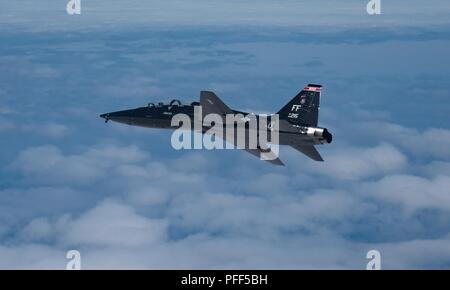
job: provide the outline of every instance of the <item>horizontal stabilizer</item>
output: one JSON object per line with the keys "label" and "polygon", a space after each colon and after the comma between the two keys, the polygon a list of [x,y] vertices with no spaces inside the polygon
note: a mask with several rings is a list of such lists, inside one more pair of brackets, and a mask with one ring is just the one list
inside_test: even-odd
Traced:
{"label": "horizontal stabilizer", "polygon": [[304,154],[308,156],[310,158],[316,161],[324,161],[320,154],[317,150],[313,145],[289,145]]}

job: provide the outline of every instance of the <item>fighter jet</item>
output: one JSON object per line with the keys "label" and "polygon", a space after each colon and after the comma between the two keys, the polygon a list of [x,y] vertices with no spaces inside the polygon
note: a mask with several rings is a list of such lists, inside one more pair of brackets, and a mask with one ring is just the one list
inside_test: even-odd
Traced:
{"label": "fighter jet", "polygon": [[[277,112],[279,121],[278,132],[279,145],[286,145],[290,146],[316,161],[323,161],[323,159],[314,145],[328,144],[332,142],[332,135],[326,128],[318,127],[318,120],[320,100],[322,86],[315,84],[309,84],[288,103]],[[112,112],[100,115],[106,122],[111,121],[137,126],[152,128],[175,129],[178,127],[172,126],[172,117],[178,114],[185,114],[191,119],[192,123],[196,123],[198,117],[194,115],[195,107],[201,107],[202,111],[202,116],[209,114],[217,114],[224,117],[228,114],[240,114],[244,116],[255,116],[257,120],[263,116],[231,109],[214,92],[208,91],[200,91],[200,102],[193,102],[190,104],[183,104],[178,100],[173,100],[167,104],[161,102],[157,104],[150,103],[146,106],[133,109]],[[261,157],[263,153],[267,153],[267,149],[261,147],[251,148],[242,147],[237,146],[237,138],[235,134],[230,138],[228,133],[220,136],[227,142],[256,156]],[[277,155],[272,158],[265,159],[275,165],[284,165]],[[201,125],[199,131],[204,134],[208,134],[209,126]],[[273,134],[273,128],[269,125],[265,129],[269,135]],[[267,124],[272,124],[270,120],[273,115],[264,115],[268,120]]]}

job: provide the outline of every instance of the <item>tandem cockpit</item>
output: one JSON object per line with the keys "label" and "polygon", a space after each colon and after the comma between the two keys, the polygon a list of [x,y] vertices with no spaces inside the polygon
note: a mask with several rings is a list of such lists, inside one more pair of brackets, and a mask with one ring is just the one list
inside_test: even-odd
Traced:
{"label": "tandem cockpit", "polygon": [[195,106],[199,106],[201,104],[198,102],[193,102],[188,105],[184,104],[179,100],[178,99],[173,99],[168,103],[160,102],[156,103],[156,104],[151,102],[147,104],[147,107],[150,108],[160,108],[167,107],[170,109],[173,107],[180,107],[191,106],[191,107]]}

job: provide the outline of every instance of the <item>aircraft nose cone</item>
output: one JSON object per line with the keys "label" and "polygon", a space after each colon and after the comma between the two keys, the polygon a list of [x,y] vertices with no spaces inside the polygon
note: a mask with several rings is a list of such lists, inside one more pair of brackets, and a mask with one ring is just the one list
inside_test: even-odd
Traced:
{"label": "aircraft nose cone", "polygon": [[107,123],[108,122],[110,118],[109,119],[110,114],[108,113],[104,113],[106,114],[101,114],[100,117],[105,119],[105,123]]}
{"label": "aircraft nose cone", "polygon": [[102,114],[99,116],[105,120],[105,122],[111,121],[128,124],[132,123],[130,121],[133,117],[135,113],[136,110],[132,109],[133,110],[127,110],[112,112]]}

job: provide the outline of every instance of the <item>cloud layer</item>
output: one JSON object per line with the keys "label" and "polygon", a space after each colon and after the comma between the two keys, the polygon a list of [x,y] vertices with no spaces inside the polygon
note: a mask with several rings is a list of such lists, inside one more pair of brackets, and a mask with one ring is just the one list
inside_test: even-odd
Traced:
{"label": "cloud layer", "polygon": [[213,2],[205,0],[189,1],[173,0],[169,1],[157,0],[146,1],[138,0],[130,0],[125,3],[119,0],[99,1],[81,1],[81,17],[67,15],[65,9],[67,2],[55,3],[50,0],[42,0],[38,3],[29,0],[19,2],[10,1],[3,6],[0,19],[2,24],[14,25],[36,31],[49,30],[100,29],[105,27],[142,26],[173,26],[194,25],[207,26],[214,25],[227,26],[231,25],[252,26],[264,25],[271,26],[300,26],[314,28],[320,27],[365,26],[381,25],[386,26],[402,26],[439,25],[448,24],[448,17],[449,9],[447,3],[441,0],[424,1],[388,1],[382,2],[382,14],[377,16],[369,16],[366,10],[367,1],[354,0],[343,3],[337,3],[331,0],[323,0],[311,2],[287,0],[280,1],[260,0],[256,6],[253,1],[243,0],[217,0]]}
{"label": "cloud layer", "polygon": [[[449,232],[450,132],[447,122],[450,90],[448,59],[449,29],[441,17],[449,6],[435,0],[424,9],[413,1],[385,3],[386,14],[378,22],[364,14],[364,4],[359,1],[337,7],[328,0],[327,11],[294,1],[262,1],[258,7],[247,1],[220,1],[213,7],[210,1],[199,1],[193,6],[183,3],[170,11],[168,1],[133,2],[140,11],[118,9],[123,2],[112,1],[105,11],[100,0],[86,3],[83,21],[63,15],[47,1],[39,1],[39,7],[8,1],[2,20],[0,54],[0,213],[0,268],[65,268],[65,253],[73,248],[81,251],[83,268],[347,268],[365,269],[367,250],[377,249],[382,252],[382,268],[448,268],[450,264]],[[324,83],[320,123],[330,129],[335,138],[331,145],[318,148],[327,162],[318,164],[288,148],[282,148],[280,157],[288,166],[277,168],[237,151],[175,151],[170,146],[170,133],[162,130],[149,130],[102,122],[98,114],[178,97],[184,102],[197,101],[199,90],[213,89],[232,107],[264,112],[275,112],[307,82]],[[190,22],[201,27],[162,27],[164,23],[179,25]],[[355,28],[353,23],[377,24],[371,27]],[[319,25],[335,23],[335,30]],[[197,15],[206,9],[209,13],[204,18]],[[312,31],[302,25],[315,23]],[[418,21],[411,29],[410,20]]]}

